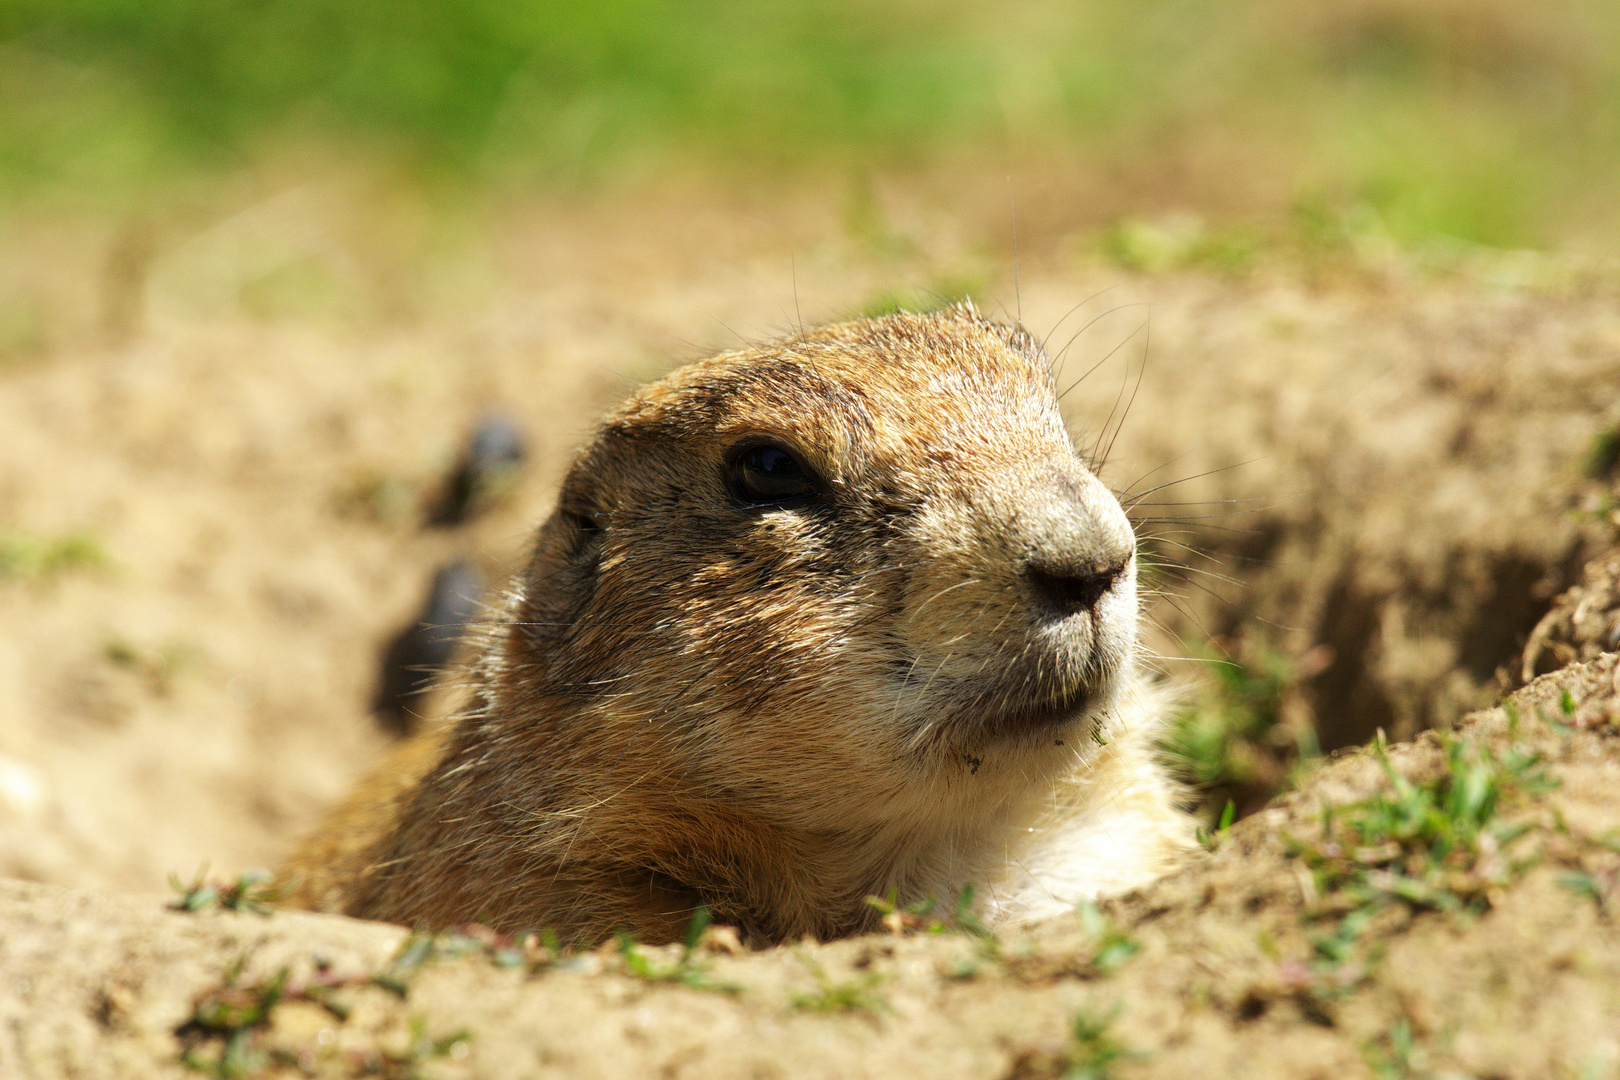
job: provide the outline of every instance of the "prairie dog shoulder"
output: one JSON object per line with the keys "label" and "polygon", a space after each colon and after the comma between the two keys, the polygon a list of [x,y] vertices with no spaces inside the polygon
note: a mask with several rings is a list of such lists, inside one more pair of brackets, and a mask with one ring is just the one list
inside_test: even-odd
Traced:
{"label": "prairie dog shoulder", "polygon": [[567,940],[593,941],[622,928],[650,941],[674,938],[699,904],[759,942],[846,935],[871,926],[867,895],[947,899],[972,882],[992,915],[1028,918],[1156,877],[1191,847],[1191,830],[1148,750],[1158,704],[1136,667],[1136,540],[1120,504],[1077,455],[1058,409],[1050,366],[1031,336],[960,307],[932,316],[903,314],[824,327],[782,342],[702,359],[645,388],[610,415],[576,458],[527,563],[489,624],[468,712],[357,794],[289,865],[308,905],[427,927],[478,921],[503,929],[551,927]]}

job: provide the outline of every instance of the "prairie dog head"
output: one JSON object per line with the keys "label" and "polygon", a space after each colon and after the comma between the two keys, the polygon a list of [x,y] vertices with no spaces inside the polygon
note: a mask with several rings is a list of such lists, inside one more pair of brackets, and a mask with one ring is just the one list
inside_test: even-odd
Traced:
{"label": "prairie dog head", "polygon": [[951,830],[998,811],[1089,753],[1133,655],[1137,613],[1134,534],[1116,498],[1082,463],[1062,422],[1049,363],[1026,332],[987,321],[965,307],[934,316],[899,315],[826,327],[782,343],[715,356],[680,369],[619,407],[573,464],[520,589],[493,691],[514,704],[545,699],[570,718],[533,751],[563,765],[589,758],[680,799],[726,803],[794,828],[841,831],[928,820]]}

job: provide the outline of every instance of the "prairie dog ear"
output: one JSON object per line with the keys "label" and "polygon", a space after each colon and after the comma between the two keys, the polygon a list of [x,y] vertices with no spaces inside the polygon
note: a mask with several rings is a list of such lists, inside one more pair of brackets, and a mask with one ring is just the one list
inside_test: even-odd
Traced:
{"label": "prairie dog ear", "polygon": [[[599,545],[605,526],[604,516],[600,511],[561,503],[555,512],[555,524],[572,542],[572,550],[577,554]],[[554,524],[548,520],[548,527]]]}
{"label": "prairie dog ear", "polygon": [[607,508],[603,506],[599,482],[593,467],[595,455],[575,463],[564,479],[554,514],[543,524],[540,545],[556,544],[558,554],[574,562],[584,560],[594,564],[608,520]]}
{"label": "prairie dog ear", "polygon": [[556,508],[538,530],[525,576],[523,608],[524,636],[532,640],[548,640],[566,637],[571,627],[579,622],[594,597],[607,520],[588,495],[594,486],[571,474],[565,482]]}

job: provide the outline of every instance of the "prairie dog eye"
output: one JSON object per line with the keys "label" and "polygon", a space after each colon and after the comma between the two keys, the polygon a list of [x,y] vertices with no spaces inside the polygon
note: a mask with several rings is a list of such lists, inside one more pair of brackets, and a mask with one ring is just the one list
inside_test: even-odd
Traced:
{"label": "prairie dog eye", "polygon": [[815,496],[820,488],[819,480],[809,467],[790,451],[774,443],[757,443],[746,446],[732,455],[728,464],[727,479],[733,494],[744,503],[756,506],[779,505],[801,502]]}

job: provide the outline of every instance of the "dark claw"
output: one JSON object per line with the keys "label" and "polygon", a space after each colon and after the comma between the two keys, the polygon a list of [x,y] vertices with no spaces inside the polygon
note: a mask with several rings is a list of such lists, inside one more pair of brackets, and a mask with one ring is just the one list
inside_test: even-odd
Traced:
{"label": "dark claw", "polygon": [[436,571],[422,613],[391,640],[383,652],[379,685],[371,708],[380,725],[395,734],[408,735],[414,730],[419,715],[411,708],[430,689],[438,673],[450,663],[471,619],[476,615],[484,583],[476,568],[464,560],[455,560]]}
{"label": "dark claw", "polygon": [[429,515],[430,525],[451,526],[460,524],[485,511],[509,493],[526,456],[525,438],[522,430],[512,418],[496,414],[484,417],[475,429],[437,504]]}

